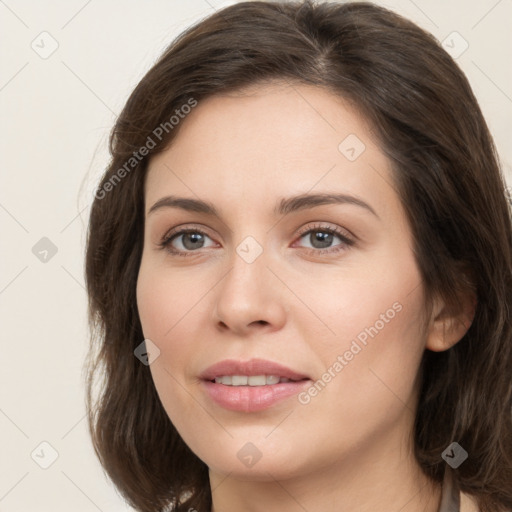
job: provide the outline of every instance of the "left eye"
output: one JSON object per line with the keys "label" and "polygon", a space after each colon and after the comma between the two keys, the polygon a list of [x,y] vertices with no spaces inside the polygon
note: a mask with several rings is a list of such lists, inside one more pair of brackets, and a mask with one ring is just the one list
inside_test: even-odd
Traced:
{"label": "left eye", "polygon": [[306,239],[311,244],[309,248],[318,249],[329,249],[333,247],[332,244],[334,239],[337,238],[341,241],[341,244],[336,244],[340,246],[349,245],[353,244],[351,240],[331,229],[325,228],[311,229],[301,235],[300,239]]}

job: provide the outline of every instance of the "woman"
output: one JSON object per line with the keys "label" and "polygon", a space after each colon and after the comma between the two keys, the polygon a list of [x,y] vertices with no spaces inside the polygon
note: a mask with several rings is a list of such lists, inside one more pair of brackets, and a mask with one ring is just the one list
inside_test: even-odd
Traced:
{"label": "woman", "polygon": [[[112,160],[96,192],[89,225],[86,271],[93,339],[89,362],[88,412],[93,445],[106,471],[129,503],[139,511],[323,510],[438,511],[504,511],[512,508],[512,230],[504,183],[490,134],[465,76],[432,36],[396,14],[368,3],[294,3],[244,2],[218,12],[187,30],[169,47],[132,93],[111,134]],[[97,398],[92,391],[103,371],[104,379]]]}

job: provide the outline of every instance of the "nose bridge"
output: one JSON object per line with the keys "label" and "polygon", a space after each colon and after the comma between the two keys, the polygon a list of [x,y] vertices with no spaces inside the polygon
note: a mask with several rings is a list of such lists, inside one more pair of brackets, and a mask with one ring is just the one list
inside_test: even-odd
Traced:
{"label": "nose bridge", "polygon": [[216,300],[216,318],[233,329],[242,330],[254,322],[276,324],[280,324],[283,320],[283,312],[282,297],[275,279],[268,268],[270,252],[268,248],[263,245],[264,241],[259,241],[253,236],[248,235],[233,247],[233,251],[229,260],[230,269],[224,277],[218,289]]}
{"label": "nose bridge", "polygon": [[241,299],[245,294],[250,295],[256,293],[261,294],[263,291],[261,285],[263,282],[267,282],[270,273],[267,267],[269,256],[267,247],[264,247],[264,241],[259,242],[255,237],[249,235],[242,239],[243,240],[233,247],[233,252],[230,258],[230,270],[226,276],[225,291],[235,293],[241,295]]}

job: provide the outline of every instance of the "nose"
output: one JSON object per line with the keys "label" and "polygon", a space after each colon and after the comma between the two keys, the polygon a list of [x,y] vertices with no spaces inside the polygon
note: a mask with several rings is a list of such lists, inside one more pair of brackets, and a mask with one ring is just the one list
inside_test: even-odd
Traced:
{"label": "nose", "polygon": [[286,319],[285,297],[282,282],[274,276],[275,270],[269,270],[269,259],[264,251],[252,262],[247,261],[234,251],[233,257],[230,259],[231,267],[219,284],[215,288],[216,292],[214,314],[214,320],[219,330],[225,331],[229,330],[239,336],[247,336],[254,332],[263,331],[270,332],[282,328]]}

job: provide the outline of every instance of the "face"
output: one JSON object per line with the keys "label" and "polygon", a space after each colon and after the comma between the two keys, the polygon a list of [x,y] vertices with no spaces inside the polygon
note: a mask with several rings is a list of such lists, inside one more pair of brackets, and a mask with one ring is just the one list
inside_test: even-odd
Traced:
{"label": "face", "polygon": [[413,240],[403,207],[392,183],[391,165],[379,148],[363,118],[343,100],[317,87],[273,84],[236,94],[205,99],[185,118],[171,147],[151,160],[145,186],[145,240],[137,287],[138,308],[145,338],[158,347],[159,354],[149,368],[164,409],[188,446],[215,472],[253,479],[289,477],[378,456],[381,452],[403,445],[413,425],[418,370],[427,337],[420,327],[424,305],[421,278],[412,250]]}

